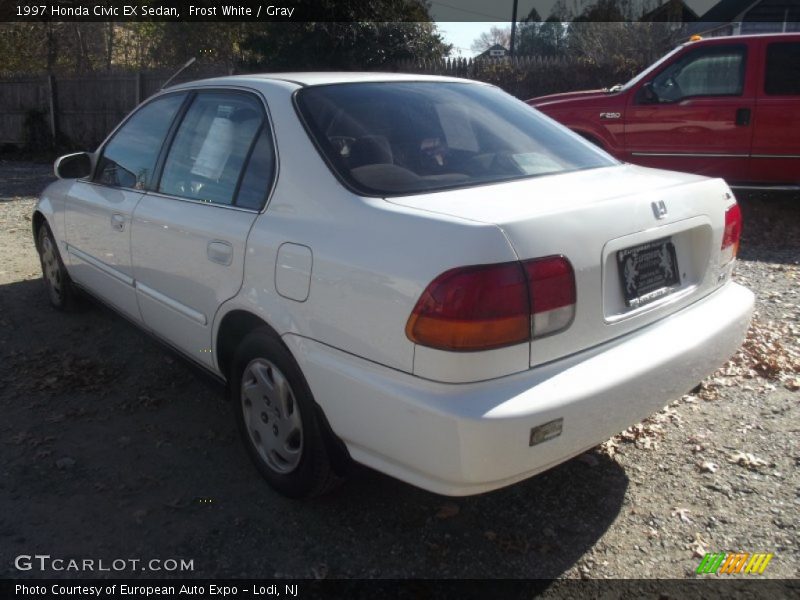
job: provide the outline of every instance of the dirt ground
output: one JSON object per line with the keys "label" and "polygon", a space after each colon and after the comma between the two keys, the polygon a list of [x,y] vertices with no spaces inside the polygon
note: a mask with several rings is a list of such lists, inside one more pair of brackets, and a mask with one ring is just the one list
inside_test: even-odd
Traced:
{"label": "dirt ground", "polygon": [[[775,555],[762,577],[798,578],[800,493],[800,198],[742,198],[745,227],[736,278],[756,292],[757,317],[744,350],[694,394],[679,398],[662,412],[594,450],[535,478],[496,492],[454,500],[428,493],[362,467],[343,486],[326,497],[296,503],[273,494],[250,464],[236,436],[231,411],[220,390],[113,312],[91,303],[78,313],[62,314],[49,308],[29,227],[35,196],[52,177],[50,166],[5,162],[0,167],[0,577],[104,576],[108,574],[20,571],[13,566],[16,555],[40,553],[62,558],[193,559],[194,571],[179,574],[199,577],[402,578],[692,578],[704,552],[767,552]],[[162,576],[174,573],[124,571],[110,575]]]}

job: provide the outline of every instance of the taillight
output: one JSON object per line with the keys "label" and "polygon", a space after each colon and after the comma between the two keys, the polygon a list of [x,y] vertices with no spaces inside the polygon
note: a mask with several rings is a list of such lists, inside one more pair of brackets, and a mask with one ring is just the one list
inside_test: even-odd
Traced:
{"label": "taillight", "polygon": [[728,208],[725,214],[725,226],[722,239],[721,248],[721,263],[726,264],[735,259],[737,255],[742,228],[742,218],[740,208],[737,203]]}
{"label": "taillight", "polygon": [[451,270],[440,275],[429,284],[418,301],[407,323],[406,334],[415,343],[435,348],[456,351],[472,351],[485,350],[522,343],[567,328],[573,319],[575,306],[575,284],[573,270],[568,260],[560,255],[527,261],[465,267]]}
{"label": "taillight", "polygon": [[437,277],[426,289],[418,301],[407,323],[406,330],[407,336],[416,343],[446,350],[482,350],[520,343],[529,339],[530,333],[528,290],[524,272],[519,262],[452,269]]}
{"label": "taillight", "polygon": [[576,294],[574,274],[572,267],[568,260],[561,256],[554,256],[525,262],[524,265],[528,276],[531,301],[532,327],[532,337],[536,338],[546,336],[566,328],[572,321],[575,312]]}

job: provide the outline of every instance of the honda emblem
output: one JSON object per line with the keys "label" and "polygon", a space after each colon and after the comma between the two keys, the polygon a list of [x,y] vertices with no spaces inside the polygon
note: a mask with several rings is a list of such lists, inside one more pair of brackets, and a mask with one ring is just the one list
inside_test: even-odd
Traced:
{"label": "honda emblem", "polygon": [[656,219],[660,220],[666,217],[668,211],[665,202],[662,200],[656,202],[652,202],[651,204],[654,215]]}

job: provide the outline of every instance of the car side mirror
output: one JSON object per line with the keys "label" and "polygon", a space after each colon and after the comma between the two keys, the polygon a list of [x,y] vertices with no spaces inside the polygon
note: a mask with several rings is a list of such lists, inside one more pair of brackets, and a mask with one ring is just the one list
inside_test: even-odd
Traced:
{"label": "car side mirror", "polygon": [[645,104],[654,104],[659,102],[659,97],[653,88],[652,82],[647,82],[642,85],[639,94],[639,99],[640,103]]}
{"label": "car side mirror", "polygon": [[88,177],[91,173],[92,169],[92,162],[91,155],[86,152],[80,152],[62,156],[55,161],[54,166],[54,172],[57,177],[63,179],[71,179]]}

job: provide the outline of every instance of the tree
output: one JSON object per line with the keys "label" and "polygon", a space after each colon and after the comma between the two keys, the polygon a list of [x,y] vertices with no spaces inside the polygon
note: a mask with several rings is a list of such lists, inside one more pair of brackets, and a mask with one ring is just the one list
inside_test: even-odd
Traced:
{"label": "tree", "polygon": [[249,32],[241,47],[245,66],[250,69],[266,70],[321,69],[373,69],[383,67],[402,59],[437,59],[449,54],[453,46],[444,42],[435,24],[431,22],[426,0],[374,0],[368,4],[330,0],[296,0],[295,5],[312,4],[314,13],[327,20],[312,22],[262,23]]}
{"label": "tree", "polygon": [[[6,72],[39,71],[68,74],[95,73],[117,67],[140,69],[164,68],[175,69],[194,56],[200,63],[213,64],[230,70],[243,67],[262,70],[379,68],[400,59],[437,59],[450,54],[451,46],[445,43],[428,13],[426,0],[376,0],[369,4],[332,0],[296,0],[293,4],[300,13],[308,9],[325,20],[318,22],[200,22],[148,21],[113,23],[57,22],[0,24],[0,55],[4,60],[0,68]],[[196,0],[196,4],[219,4],[214,0]],[[149,4],[156,0],[140,0],[140,4]]]}
{"label": "tree", "polygon": [[473,42],[471,46],[471,51],[478,53],[482,52],[495,45],[500,45],[505,48],[509,48],[511,31],[509,27],[502,28],[497,26],[492,26],[490,30],[481,34]]}
{"label": "tree", "polygon": [[538,22],[538,12],[532,20],[531,15],[524,21],[520,23],[517,36],[516,51],[517,55],[554,56],[565,53],[567,46],[567,27],[556,17],[551,17],[545,22]]}
{"label": "tree", "polygon": [[109,23],[63,22],[45,22],[11,23],[0,25],[0,54],[3,58],[2,70],[12,72],[37,71],[83,73],[90,73],[109,67],[109,52],[113,50],[114,37],[109,34]]}
{"label": "tree", "polygon": [[[642,15],[637,11],[646,9],[652,4],[646,0],[557,0],[551,12],[551,17],[536,33],[537,54],[550,52],[570,55],[596,65],[614,65],[619,72],[634,73],[652,62],[674,46],[676,42],[685,36],[685,30],[670,23],[646,22],[631,22]],[[558,21],[571,20],[568,28]]]}
{"label": "tree", "polygon": [[376,69],[402,59],[437,59],[449,54],[452,46],[444,43],[434,24],[429,22],[363,22],[304,22],[263,24],[258,30],[252,32],[243,45],[246,66],[251,69],[266,70],[322,69]]}
{"label": "tree", "polygon": [[579,22],[583,21],[602,22],[620,22],[628,20],[625,15],[628,11],[629,4],[628,0],[597,0],[596,3],[588,5],[575,20]]}
{"label": "tree", "polygon": [[136,22],[124,24],[127,35],[120,35],[124,40],[119,40],[118,63],[138,68],[176,68],[192,57],[197,58],[200,63],[223,65],[228,69],[234,69],[244,61],[242,46],[250,33],[257,25],[252,23],[196,22]]}

